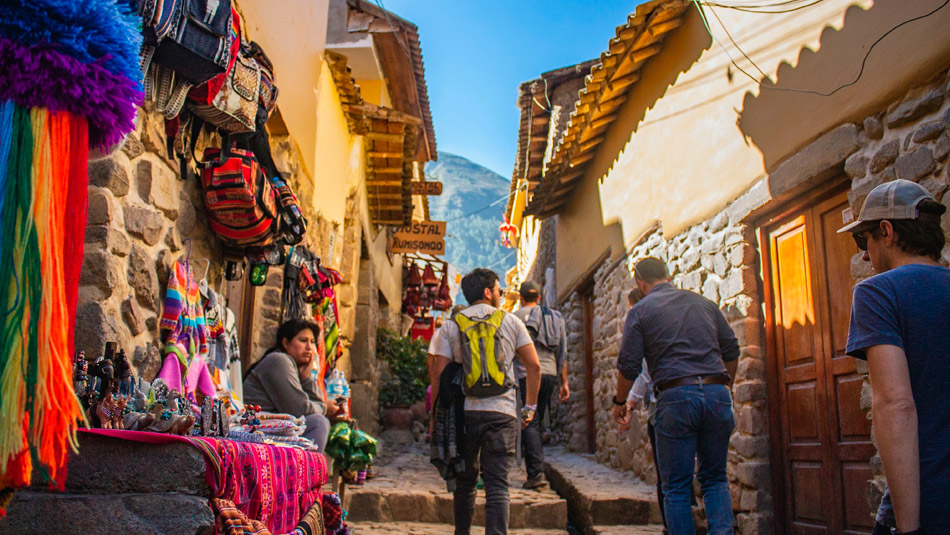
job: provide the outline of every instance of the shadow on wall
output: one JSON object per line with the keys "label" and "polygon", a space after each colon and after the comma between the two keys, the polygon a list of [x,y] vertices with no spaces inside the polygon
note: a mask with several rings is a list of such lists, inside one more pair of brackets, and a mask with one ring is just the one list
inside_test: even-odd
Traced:
{"label": "shadow on wall", "polygon": [[827,27],[822,34],[818,52],[803,47],[795,67],[785,62],[778,68],[776,84],[764,79],[757,96],[749,92],[745,97],[738,125],[744,136],[752,141],[761,152],[766,170],[771,173],[785,160],[820,135],[843,123],[858,121],[903,95],[906,89],[942,70],[950,61],[950,33],[944,31],[950,24],[950,7],[941,0],[921,0],[913,2],[898,0],[878,0],[868,11],[854,5],[848,9],[841,30]]}

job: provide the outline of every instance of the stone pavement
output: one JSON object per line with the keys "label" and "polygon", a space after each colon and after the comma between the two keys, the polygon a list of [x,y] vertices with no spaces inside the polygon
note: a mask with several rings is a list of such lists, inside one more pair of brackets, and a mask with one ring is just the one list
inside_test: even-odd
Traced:
{"label": "stone pavement", "polygon": [[[361,487],[348,487],[344,497],[349,523],[357,534],[422,533],[451,533],[454,516],[451,493],[446,492],[445,484],[434,467],[429,462],[428,445],[421,443],[397,443],[384,443],[376,466],[377,476]],[[516,534],[522,529],[526,533],[566,533],[567,522],[567,503],[549,488],[540,492],[521,489],[525,477],[523,468],[517,467],[511,472],[511,496],[510,525]],[[475,526],[484,526],[484,491],[478,491],[476,503]]]}
{"label": "stone pavement", "polygon": [[662,533],[662,521],[654,487],[643,482],[630,472],[620,472],[596,462],[592,455],[572,453],[558,447],[545,447],[545,471],[553,489],[567,500],[569,507],[569,519],[571,524],[586,535],[630,533]]}

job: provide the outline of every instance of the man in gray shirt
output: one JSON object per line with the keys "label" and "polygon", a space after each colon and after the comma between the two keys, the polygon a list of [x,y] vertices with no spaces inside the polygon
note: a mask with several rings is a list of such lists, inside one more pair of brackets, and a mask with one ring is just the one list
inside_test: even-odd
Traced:
{"label": "man in gray shirt", "polygon": [[628,312],[618,362],[618,379],[613,417],[620,423],[626,418],[628,392],[641,371],[644,357],[651,372],[657,394],[655,422],[660,477],[663,483],[665,518],[670,534],[695,534],[690,502],[690,495],[695,459],[700,458],[697,477],[700,481],[710,535],[733,534],[732,502],[726,472],[729,439],[735,425],[729,386],[736,370],[739,348],[734,333],[716,304],[695,293],[672,287],[665,263],[655,258],[647,258],[636,264],[635,273],[636,284],[645,297]]}
{"label": "man in gray shirt", "polygon": [[[544,462],[541,425],[552,394],[557,386],[560,377],[559,397],[560,401],[566,401],[570,395],[565,364],[566,356],[566,330],[563,319],[559,312],[541,306],[540,287],[535,281],[525,281],[520,287],[520,307],[514,313],[526,326],[535,346],[541,366],[541,382],[538,395],[536,416],[529,426],[522,430],[522,442],[528,479],[522,486],[527,489],[540,489],[547,485],[543,472]],[[516,375],[519,381],[520,403],[525,404],[524,394],[527,390],[526,385],[526,374],[523,367],[516,363]]]}

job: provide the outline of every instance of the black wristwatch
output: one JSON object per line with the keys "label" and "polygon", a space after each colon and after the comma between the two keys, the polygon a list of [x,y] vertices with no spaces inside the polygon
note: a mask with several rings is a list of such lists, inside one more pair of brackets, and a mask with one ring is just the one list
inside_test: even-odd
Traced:
{"label": "black wristwatch", "polygon": [[612,399],[613,404],[617,406],[623,406],[627,403],[624,401],[617,401],[616,397],[615,395]]}

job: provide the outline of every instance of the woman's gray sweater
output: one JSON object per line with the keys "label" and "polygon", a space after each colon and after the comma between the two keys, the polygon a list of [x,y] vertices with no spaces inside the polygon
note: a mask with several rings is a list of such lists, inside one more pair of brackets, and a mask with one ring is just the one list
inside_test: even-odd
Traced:
{"label": "woman's gray sweater", "polygon": [[290,414],[297,417],[312,414],[325,414],[326,410],[320,390],[310,375],[301,380],[298,371],[297,364],[290,355],[279,351],[275,351],[265,355],[248,373],[243,382],[245,404],[260,405],[263,411]]}

